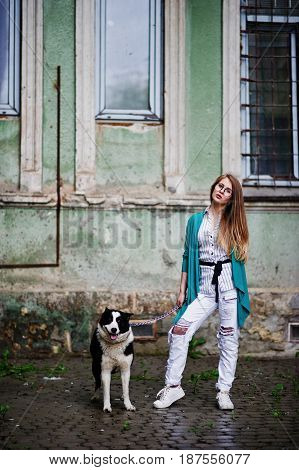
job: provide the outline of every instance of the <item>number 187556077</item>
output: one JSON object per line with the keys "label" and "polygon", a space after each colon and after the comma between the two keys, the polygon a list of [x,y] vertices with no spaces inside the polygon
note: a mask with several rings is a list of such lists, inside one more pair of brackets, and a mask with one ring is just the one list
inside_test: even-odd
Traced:
{"label": "number 187556077", "polygon": [[247,464],[250,454],[235,454],[231,453],[227,454],[205,453],[202,454],[198,453],[193,454],[182,454],[179,456],[181,464]]}

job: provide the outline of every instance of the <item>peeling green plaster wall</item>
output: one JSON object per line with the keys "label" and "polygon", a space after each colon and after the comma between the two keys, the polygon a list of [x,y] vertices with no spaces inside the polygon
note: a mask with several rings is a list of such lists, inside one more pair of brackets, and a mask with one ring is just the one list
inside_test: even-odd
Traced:
{"label": "peeling green plaster wall", "polygon": [[56,225],[56,217],[55,210],[51,209],[41,210],[26,208],[22,209],[18,208],[2,208],[0,211],[0,264],[16,264],[56,263],[55,241]]}
{"label": "peeling green plaster wall", "polygon": [[140,186],[147,185],[162,189],[163,161],[163,153],[164,139],[163,126],[147,126],[142,123],[137,123],[126,127],[97,124],[96,133],[97,150],[96,157],[96,183],[100,186],[108,185],[121,187],[124,186]]}
{"label": "peeling green plaster wall", "polygon": [[14,119],[0,120],[0,186],[2,190],[16,191],[18,189],[19,179],[19,155],[20,151],[19,144],[20,122],[19,118],[12,118]]}
{"label": "peeling green plaster wall", "polygon": [[214,0],[210,2],[203,0],[189,0],[187,4],[186,59],[186,100],[187,110],[186,129],[187,157],[186,164],[187,172],[185,179],[186,191],[193,193],[209,189],[211,183],[221,172],[221,139],[222,133],[221,124],[222,102],[222,54],[221,50],[222,36],[222,0]]}
{"label": "peeling green plaster wall", "polygon": [[61,151],[61,176],[65,183],[74,184],[75,162],[75,0],[45,0],[43,4],[44,12],[44,104],[43,127],[43,180],[45,185],[53,185],[56,181],[57,155],[57,93],[55,87],[57,76],[57,66],[61,66],[61,134],[60,139]]}
{"label": "peeling green plaster wall", "polygon": [[[3,287],[15,283],[43,290],[60,289],[73,290],[150,291],[177,290],[179,286],[186,221],[191,214],[185,211],[140,210],[112,210],[104,211],[80,209],[63,209],[61,219],[61,235],[60,268],[20,269],[16,270],[0,271],[0,278]],[[289,234],[295,234],[298,222],[298,214],[290,214],[286,217],[279,213],[266,214],[253,212],[248,215],[251,240],[249,261],[247,267],[249,287],[280,288],[289,288],[298,286],[299,272],[299,259],[296,237]],[[0,262],[20,263],[55,262],[55,210],[8,209],[0,211],[0,231],[1,245]]]}
{"label": "peeling green plaster wall", "polygon": [[253,212],[248,216],[250,239],[250,245],[248,269],[248,273],[249,285],[255,287],[270,287],[289,288],[299,286],[299,260],[298,237],[298,230],[299,218],[297,213],[277,213]]}

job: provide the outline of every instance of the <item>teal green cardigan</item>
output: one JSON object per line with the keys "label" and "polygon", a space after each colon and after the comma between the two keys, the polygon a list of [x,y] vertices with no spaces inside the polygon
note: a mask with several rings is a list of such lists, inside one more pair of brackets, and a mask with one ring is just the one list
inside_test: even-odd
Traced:
{"label": "teal green cardigan", "polygon": [[[199,289],[200,272],[199,263],[198,231],[202,222],[204,214],[204,211],[195,214],[190,217],[187,224],[185,241],[182,268],[182,272],[187,272],[187,296],[184,303],[174,319],[174,324],[178,321],[186,310],[189,304],[196,299]],[[250,302],[249,297],[244,263],[236,259],[232,251],[232,277],[234,285],[237,290],[237,315],[239,327],[243,327],[246,318],[250,312]]]}

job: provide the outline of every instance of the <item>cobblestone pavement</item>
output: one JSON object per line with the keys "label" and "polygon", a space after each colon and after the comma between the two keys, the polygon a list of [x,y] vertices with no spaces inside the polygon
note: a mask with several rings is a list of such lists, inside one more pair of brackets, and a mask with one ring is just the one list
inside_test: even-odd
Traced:
{"label": "cobblestone pavement", "polygon": [[[96,403],[89,400],[94,389],[89,357],[56,357],[23,361],[23,364],[34,364],[38,370],[29,372],[19,379],[15,374],[0,378],[0,404],[10,406],[7,412],[2,408],[2,419],[0,416],[0,436],[3,449],[197,449],[299,449],[299,413],[298,408],[299,386],[299,358],[266,360],[247,357],[239,359],[236,378],[232,392],[232,398],[235,404],[235,411],[220,411],[215,404],[215,378],[209,378],[217,368],[218,358],[213,356],[188,360],[183,386],[187,395],[166,410],[155,410],[152,405],[157,392],[163,387],[163,382],[166,358],[149,356],[135,358],[132,370],[131,399],[137,408],[137,412],[126,412],[121,399],[121,384],[119,375],[112,380],[112,414],[102,412],[102,400]],[[53,371],[61,380],[45,380],[51,375],[50,368],[61,363],[67,369],[63,372]],[[191,381],[191,374],[197,374]]]}

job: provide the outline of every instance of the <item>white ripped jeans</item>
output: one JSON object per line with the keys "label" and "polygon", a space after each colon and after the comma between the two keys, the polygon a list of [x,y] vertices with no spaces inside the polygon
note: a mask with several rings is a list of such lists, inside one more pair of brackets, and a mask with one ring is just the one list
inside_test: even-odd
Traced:
{"label": "white ripped jeans", "polygon": [[197,297],[188,307],[185,312],[176,325],[171,328],[168,335],[169,351],[165,381],[166,385],[179,385],[181,381],[187,358],[189,343],[195,333],[206,319],[215,311],[218,305],[220,320],[220,326],[217,335],[220,358],[218,368],[219,376],[216,385],[216,390],[229,391],[234,380],[238,356],[239,337],[240,333],[237,321],[237,293],[236,288],[225,292],[219,292],[219,303],[215,303],[215,295],[208,295],[199,293]]}

